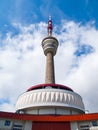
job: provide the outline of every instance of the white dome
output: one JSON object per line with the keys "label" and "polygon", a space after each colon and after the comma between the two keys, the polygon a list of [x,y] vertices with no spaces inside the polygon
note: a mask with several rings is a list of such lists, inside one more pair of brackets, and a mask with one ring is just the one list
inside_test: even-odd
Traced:
{"label": "white dome", "polygon": [[53,88],[49,87],[51,88],[46,87],[48,88],[41,89],[37,89],[26,92],[19,96],[18,100],[16,104],[16,111],[21,110],[28,111],[32,109],[33,110],[39,110],[41,108],[45,108],[47,109],[49,107],[54,108],[52,107],[57,108],[63,108],[63,110],[66,109],[72,109],[79,112],[79,113],[83,113],[85,111],[83,102],[81,96],[76,93],[72,91],[65,90]]}

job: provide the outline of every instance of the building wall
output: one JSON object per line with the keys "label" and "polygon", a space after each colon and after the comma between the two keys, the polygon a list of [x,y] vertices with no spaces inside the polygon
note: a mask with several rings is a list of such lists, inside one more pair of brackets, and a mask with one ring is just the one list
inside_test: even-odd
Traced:
{"label": "building wall", "polygon": [[78,123],[76,122],[71,122],[70,125],[71,126],[71,130],[78,130]]}
{"label": "building wall", "polygon": [[91,127],[90,130],[98,130],[98,126],[93,126],[95,127]]}
{"label": "building wall", "polygon": [[79,114],[79,112],[75,109],[67,108],[66,106],[66,110],[64,107],[38,107],[40,108],[31,109],[27,109],[23,112],[27,114],[41,115],[46,115],[50,114],[55,115],[70,115]]}
{"label": "building wall", "polygon": [[[23,119],[18,120],[5,118],[0,118],[0,130],[98,130],[98,120],[82,121],[77,121],[69,122],[63,121],[65,122],[61,121],[63,122],[59,121],[61,122],[58,121],[56,122],[49,122],[48,119],[45,123],[45,121],[35,121],[37,122],[26,120],[21,120]],[[59,117],[54,117],[57,118]]]}
{"label": "building wall", "polygon": [[0,130],[11,130],[12,126],[12,121],[8,119],[3,120],[5,119],[0,119]]}
{"label": "building wall", "polygon": [[33,122],[32,125],[32,130],[71,130],[70,126],[70,122]]}
{"label": "building wall", "polygon": [[32,121],[28,121],[18,120],[14,120],[4,119],[0,119],[0,130],[32,130]]}
{"label": "building wall", "polygon": [[38,115],[39,111],[35,109],[30,110],[29,111],[27,110],[23,113],[31,114],[31,113],[35,115]]}
{"label": "building wall", "polygon": [[45,109],[39,109],[39,114],[55,114],[55,109],[53,108],[49,108]]}
{"label": "building wall", "polygon": [[98,120],[92,120],[90,121],[84,121],[78,122],[78,129],[81,130],[98,130]]}
{"label": "building wall", "polygon": [[24,126],[25,122],[21,120],[12,120],[13,126],[12,125],[12,130],[24,130]]}
{"label": "building wall", "polygon": [[32,121],[26,121],[24,125],[24,130],[32,130]]}

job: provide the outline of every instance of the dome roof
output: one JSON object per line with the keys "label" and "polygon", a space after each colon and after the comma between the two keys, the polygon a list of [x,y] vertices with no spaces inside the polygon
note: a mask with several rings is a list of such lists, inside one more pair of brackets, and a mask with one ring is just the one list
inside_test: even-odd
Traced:
{"label": "dome roof", "polygon": [[[24,93],[21,95],[19,97],[16,104],[16,111],[21,110],[26,111],[28,112],[32,110],[37,111],[40,113],[40,110],[45,109],[44,111],[47,112],[45,111],[49,112],[49,109],[47,108],[54,108],[54,110],[59,109],[61,109],[66,110],[66,109],[70,111],[70,110],[74,111],[74,110],[80,113],[84,113],[84,111],[85,111],[83,102],[81,96],[74,92],[73,91],[73,90],[68,87],[58,84],[39,84],[41,85],[37,85],[30,88]],[[51,115],[51,112],[50,113]]]}
{"label": "dome roof", "polygon": [[70,91],[74,91],[72,89],[66,86],[59,84],[38,84],[40,85],[36,85],[31,87],[27,90],[27,92],[33,90],[42,89],[48,87],[46,88],[50,87],[48,88],[52,87],[50,88],[61,89]]}

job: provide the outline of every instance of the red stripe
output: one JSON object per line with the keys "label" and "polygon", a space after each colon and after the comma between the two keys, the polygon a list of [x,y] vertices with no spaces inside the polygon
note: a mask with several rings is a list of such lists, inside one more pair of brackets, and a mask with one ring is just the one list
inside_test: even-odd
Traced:
{"label": "red stripe", "polygon": [[39,121],[43,121],[41,122],[46,121],[47,122],[51,121],[56,122],[60,122],[65,121],[63,122],[68,121],[78,121],[93,120],[98,120],[98,113],[85,114],[75,115],[65,115],[67,116],[61,115],[63,116],[57,115],[36,115],[22,114],[13,113],[5,112],[0,112],[0,118],[6,118],[13,119],[24,120]]}

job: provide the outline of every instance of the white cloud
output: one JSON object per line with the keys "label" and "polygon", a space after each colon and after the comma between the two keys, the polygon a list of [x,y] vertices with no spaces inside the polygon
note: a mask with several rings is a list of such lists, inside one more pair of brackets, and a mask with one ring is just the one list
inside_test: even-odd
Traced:
{"label": "white cloud", "polygon": [[[83,26],[79,23],[75,23],[74,21],[62,21],[62,23],[59,28],[57,25],[54,30],[55,30],[54,35],[56,36],[60,43],[57,53],[55,57],[55,65],[56,79],[56,83],[58,83],[66,85],[70,87],[76,92],[80,94],[83,98],[86,108],[92,112],[94,112],[98,111],[98,107],[96,98],[97,100],[98,96],[97,91],[98,90],[97,86],[98,82],[97,78],[98,76],[98,59],[97,61],[98,53],[98,43],[97,45],[98,39],[98,30],[93,26],[89,23],[88,24]],[[5,39],[0,38],[0,43],[2,43],[2,46],[0,48],[0,99],[8,99],[8,102],[2,102],[0,105],[0,109],[3,110],[10,111],[8,110],[14,111],[14,106],[18,96],[25,91],[30,87],[36,84],[44,83],[45,71],[45,57],[41,46],[41,42],[47,32],[46,31],[46,24],[42,22],[41,23],[29,25],[30,26],[23,26],[19,24],[15,24],[14,22],[13,26],[15,27],[19,30],[19,34],[13,36],[11,32],[10,32],[6,35]],[[79,49],[78,46],[85,45],[83,44],[92,46],[94,48],[94,52],[86,55],[82,55],[78,58],[75,54],[76,50]]]}
{"label": "white cloud", "polygon": [[[64,39],[64,35],[65,35],[65,40],[63,41],[64,43],[60,49],[59,53],[60,52],[63,52],[65,49],[65,54],[62,54],[60,57],[62,56],[62,58],[64,57],[64,61],[63,58],[61,62],[61,59],[59,64],[59,60],[58,58],[59,67],[61,63],[61,68],[64,67],[63,72],[63,74],[65,69],[65,76],[64,78],[64,73],[62,79],[60,79],[59,77],[57,78],[61,80],[60,83],[63,83],[69,86],[70,86],[83,97],[86,109],[87,109],[90,111],[94,112],[98,111],[97,101],[96,102],[95,98],[97,99],[97,94],[98,96],[97,90],[98,90],[97,86],[98,82],[97,78],[98,76],[98,67],[97,69],[98,63],[98,59],[97,61],[98,53],[98,37],[97,39],[98,34],[98,30],[97,30],[90,24],[85,26],[81,25],[71,22],[70,24],[70,22],[64,25],[66,30],[65,33],[61,32],[60,39]],[[77,57],[74,55],[73,55],[77,48],[78,44],[81,45],[83,44],[92,46],[93,47],[95,51],[93,53],[86,55],[80,56],[82,57]],[[73,67],[74,65],[75,64],[78,66]],[[66,34],[67,35],[69,36],[66,37]],[[59,68],[59,72],[60,74],[60,70]],[[66,47],[63,46],[67,45],[66,46]],[[68,47],[71,46],[70,48]],[[66,55],[66,58],[65,57]],[[65,60],[66,59],[66,62]]]}
{"label": "white cloud", "polygon": [[5,111],[9,112],[14,111],[14,105],[12,104],[6,103],[2,103],[4,104],[0,105],[0,110],[2,111],[4,111],[7,112]]}

